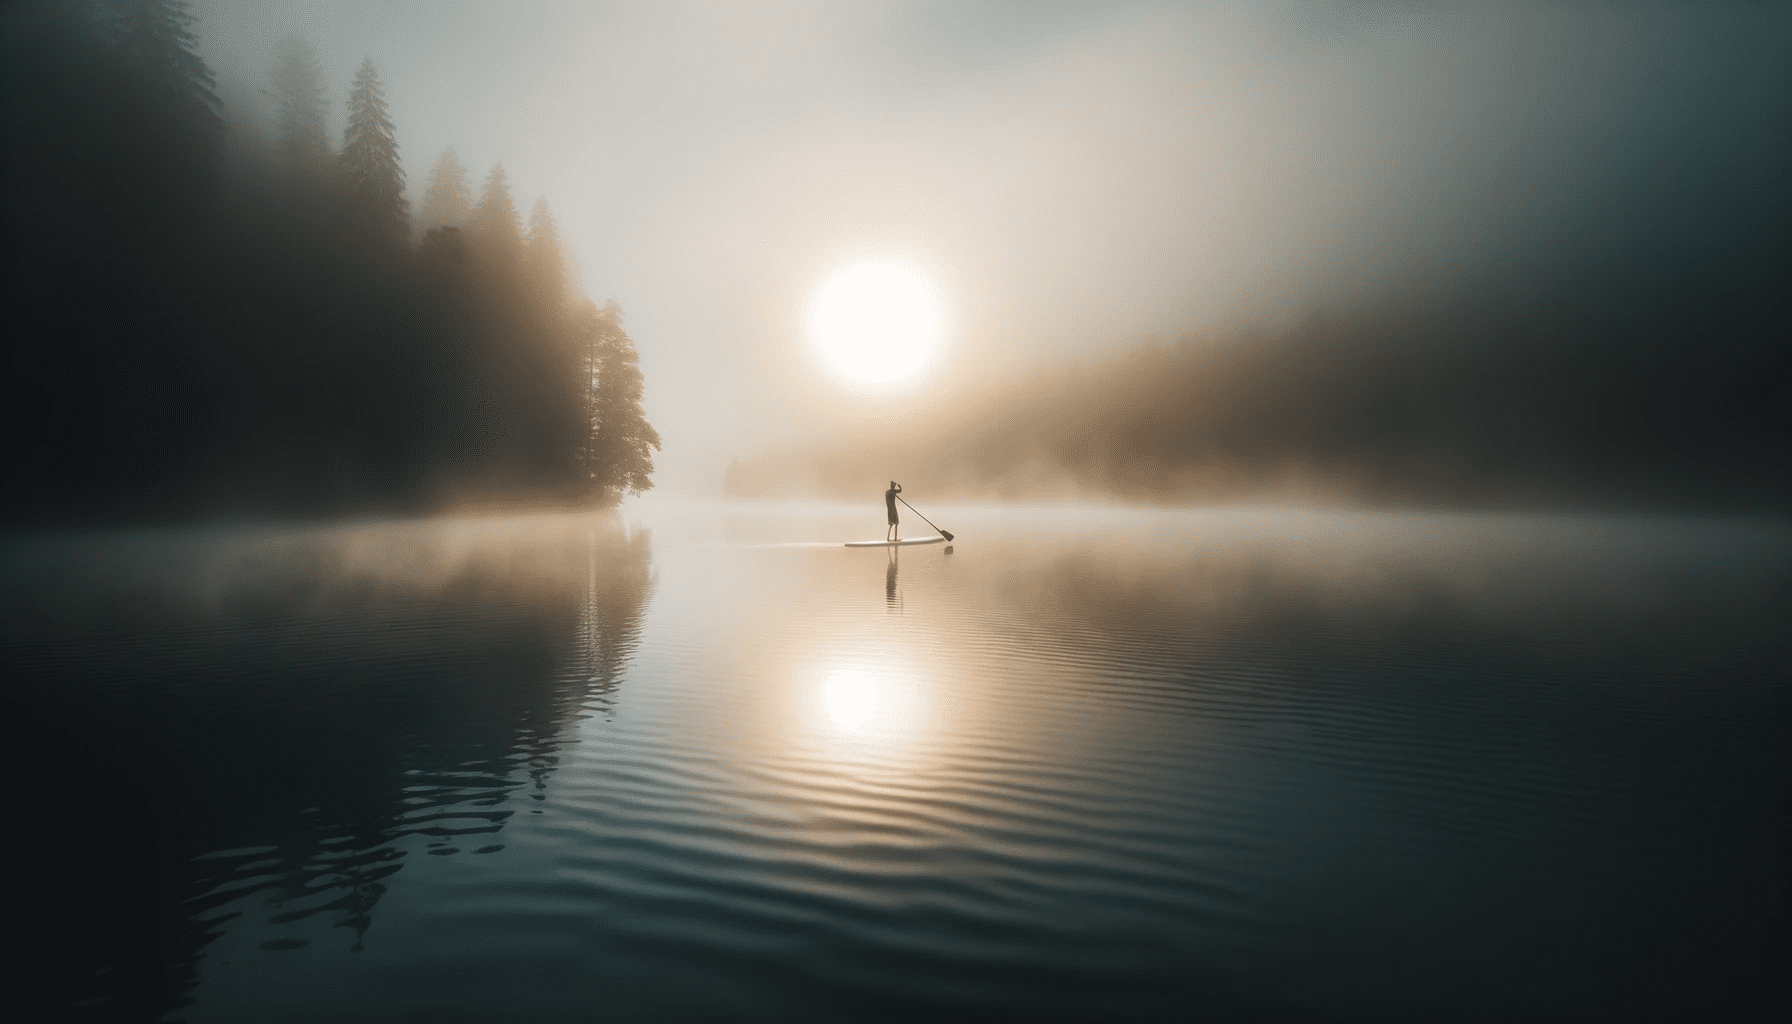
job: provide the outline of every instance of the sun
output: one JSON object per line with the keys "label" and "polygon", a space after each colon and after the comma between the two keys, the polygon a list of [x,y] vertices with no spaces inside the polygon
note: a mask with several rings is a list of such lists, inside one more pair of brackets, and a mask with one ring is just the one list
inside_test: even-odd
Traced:
{"label": "sun", "polygon": [[944,337],[944,304],[938,290],[928,278],[912,266],[898,260],[866,260],[844,266],[831,275],[816,292],[810,312],[810,334],[818,350],[835,370],[847,377],[866,383],[886,383],[911,375],[925,365]]}

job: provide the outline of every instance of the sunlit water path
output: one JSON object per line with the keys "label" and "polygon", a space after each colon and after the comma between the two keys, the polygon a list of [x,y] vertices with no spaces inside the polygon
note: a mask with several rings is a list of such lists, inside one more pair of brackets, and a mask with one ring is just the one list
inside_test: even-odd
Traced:
{"label": "sunlit water path", "polygon": [[31,878],[55,911],[18,929],[38,944],[46,995],[91,1019],[869,1019],[1632,1019],[1771,1004],[1788,876],[1785,623],[1792,620],[1792,534],[1783,523],[1612,517],[944,506],[927,511],[959,536],[950,549],[845,550],[831,543],[881,534],[881,508],[644,504],[613,521],[560,516],[55,535],[7,541],[5,665],[21,767],[7,808]]}

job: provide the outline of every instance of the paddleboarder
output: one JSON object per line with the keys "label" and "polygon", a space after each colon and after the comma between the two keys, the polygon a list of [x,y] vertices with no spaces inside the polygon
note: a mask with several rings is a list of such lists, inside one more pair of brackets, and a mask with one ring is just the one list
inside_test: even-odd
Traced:
{"label": "paddleboarder", "polygon": [[885,494],[888,519],[888,526],[886,532],[886,541],[900,540],[899,519],[896,507],[897,496],[902,490],[901,486],[893,479]]}

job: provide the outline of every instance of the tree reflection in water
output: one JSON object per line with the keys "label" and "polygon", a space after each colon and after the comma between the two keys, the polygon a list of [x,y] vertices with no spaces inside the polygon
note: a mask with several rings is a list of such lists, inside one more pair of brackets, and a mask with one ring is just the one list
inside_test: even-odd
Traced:
{"label": "tree reflection in water", "polygon": [[305,529],[172,530],[34,538],[0,548],[6,583],[0,649],[18,751],[32,772],[56,772],[68,797],[51,807],[14,805],[15,825],[30,826],[56,907],[42,950],[45,986],[90,1015],[143,1019],[186,1003],[207,961],[243,944],[274,951],[308,945],[300,924],[323,915],[361,950],[382,901],[410,855],[497,854],[514,792],[542,798],[572,722],[612,710],[654,581],[648,534],[583,517],[426,521]]}

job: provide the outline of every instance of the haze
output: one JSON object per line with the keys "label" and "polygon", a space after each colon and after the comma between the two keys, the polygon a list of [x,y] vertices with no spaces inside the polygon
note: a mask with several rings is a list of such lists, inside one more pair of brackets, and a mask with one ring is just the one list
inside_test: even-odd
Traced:
{"label": "haze", "polygon": [[1223,1021],[1792,1020],[1786,973],[1792,713],[1792,359],[1784,337],[1792,255],[1792,6],[1759,4],[706,2],[536,3],[18,0],[0,6],[4,500],[0,500],[0,677],[17,777],[51,780],[11,806],[16,851],[43,904],[22,947],[20,1000],[92,1020],[336,1020]]}
{"label": "haze", "polygon": [[[645,408],[666,441],[656,482],[670,493],[716,494],[729,460],[802,441],[823,426],[949,403],[957,389],[1070,357],[1088,360],[1147,338],[1285,325],[1326,307],[1426,295],[1511,291],[1611,267],[1718,275],[1772,272],[1768,242],[1786,218],[1789,13],[1778,6],[1577,5],[1571,10],[1440,5],[945,4],[196,4],[197,32],[232,123],[266,120],[266,76],[276,42],[295,30],[314,42],[332,87],[330,137],[337,139],[350,76],[370,56],[384,79],[415,206],[431,162],[452,145],[477,181],[501,159],[523,208],[542,195],[552,203],[587,294],[620,301],[648,383]],[[928,268],[951,305],[953,330],[935,370],[877,396],[841,388],[801,340],[803,304],[832,267],[865,256],[902,258]]]}

